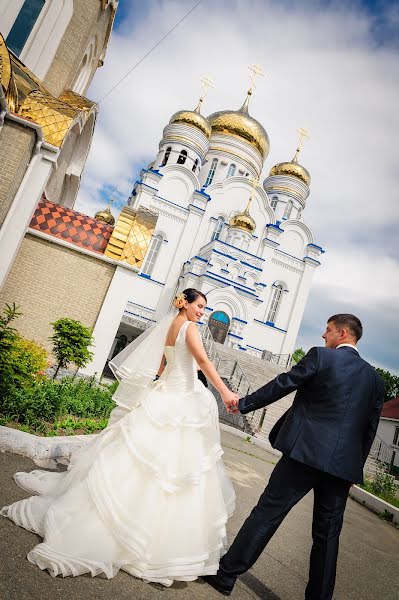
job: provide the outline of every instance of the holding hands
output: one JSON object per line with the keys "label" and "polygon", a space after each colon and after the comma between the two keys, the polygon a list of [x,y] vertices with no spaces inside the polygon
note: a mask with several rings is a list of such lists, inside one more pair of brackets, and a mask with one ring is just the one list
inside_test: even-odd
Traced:
{"label": "holding hands", "polygon": [[239,401],[239,395],[236,393],[230,390],[226,387],[226,390],[221,393],[221,396],[224,403],[227,411],[231,413],[235,414],[239,413],[238,405]]}

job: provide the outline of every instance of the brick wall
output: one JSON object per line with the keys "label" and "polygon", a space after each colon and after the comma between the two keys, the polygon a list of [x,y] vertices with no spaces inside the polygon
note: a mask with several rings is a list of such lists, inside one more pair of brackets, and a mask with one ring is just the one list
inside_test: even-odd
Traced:
{"label": "brick wall", "polygon": [[93,36],[97,33],[98,39],[98,56],[101,53],[110,17],[110,6],[102,12],[100,0],[74,0],[74,9],[72,17],[58,49],[55,57],[44,79],[44,84],[54,96],[58,97],[64,89],[71,89],[76,78],[78,69],[87,47]]}
{"label": "brick wall", "polygon": [[86,326],[93,327],[95,323],[116,267],[94,257],[88,256],[46,240],[27,234],[24,239],[18,254],[3,288],[0,293],[0,310],[3,310],[4,304],[14,302],[20,306],[23,314],[16,322],[16,327],[22,335],[39,343],[50,350],[52,345],[47,339],[52,333],[51,322],[62,317],[69,317],[79,320]]}
{"label": "brick wall", "polygon": [[31,157],[36,138],[35,131],[13,122],[6,119],[3,126],[0,131],[0,226],[3,224],[18,189],[24,176]]}

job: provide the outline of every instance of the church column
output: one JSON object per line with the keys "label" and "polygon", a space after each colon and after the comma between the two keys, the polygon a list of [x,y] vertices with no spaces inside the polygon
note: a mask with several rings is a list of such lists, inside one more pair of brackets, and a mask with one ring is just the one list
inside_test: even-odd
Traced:
{"label": "church column", "polygon": [[[48,179],[59,154],[59,149],[39,140],[21,183],[10,208],[0,230],[0,289],[4,283],[17,253]],[[6,118],[26,126],[26,121],[14,116]],[[41,129],[37,128],[38,133],[41,137]]]}
{"label": "church column", "polygon": [[93,331],[94,343],[91,349],[94,353],[92,361],[84,368],[78,372],[88,376],[96,376],[100,378],[110,352],[121,321],[126,307],[131,295],[131,290],[138,272],[131,267],[121,266],[117,266],[100,311]]}
{"label": "church column", "polygon": [[291,354],[295,350],[294,345],[296,341],[309,293],[315,269],[321,264],[316,260],[307,256],[304,258],[305,266],[298,286],[296,295],[292,302],[292,309],[287,328],[287,332],[285,335],[281,350],[281,354]]}

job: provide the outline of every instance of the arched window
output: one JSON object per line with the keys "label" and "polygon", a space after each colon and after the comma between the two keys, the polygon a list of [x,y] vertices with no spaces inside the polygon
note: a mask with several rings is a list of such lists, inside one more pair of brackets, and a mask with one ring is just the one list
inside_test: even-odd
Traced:
{"label": "arched window", "polygon": [[284,213],[283,218],[289,219],[290,218],[293,207],[293,202],[290,200],[289,200],[286,205]]}
{"label": "arched window", "polygon": [[282,284],[278,284],[273,286],[274,288],[268,314],[266,321],[271,323],[275,323],[278,311],[280,307],[283,293],[283,288]]}
{"label": "arched window", "polygon": [[20,55],[29,36],[45,4],[45,0],[25,0],[15,21],[6,39],[7,46],[18,56]]}
{"label": "arched window", "polygon": [[214,158],[212,161],[211,166],[206,179],[204,187],[205,187],[209,186],[212,182],[217,166],[218,162],[218,159]]}
{"label": "arched window", "polygon": [[274,196],[272,197],[271,206],[274,211],[277,205],[278,199],[278,197],[277,196]]}
{"label": "arched window", "polygon": [[225,224],[225,220],[223,217],[219,217],[216,222],[214,230],[212,234],[211,241],[216,240],[214,239],[219,239],[219,236],[223,228],[224,222]]}
{"label": "arched window", "polygon": [[162,236],[158,234],[158,235],[154,236],[152,240],[151,244],[145,259],[144,265],[142,269],[142,273],[147,275],[151,275],[153,271],[161,246],[163,240]]}
{"label": "arched window", "polygon": [[181,150],[179,156],[177,160],[177,164],[183,164],[186,162],[187,156],[187,151],[185,150]]}
{"label": "arched window", "polygon": [[222,344],[224,343],[228,333],[230,324],[230,320],[228,316],[225,312],[221,311],[214,311],[211,315],[208,321],[208,326],[211,332],[213,339],[217,342]]}
{"label": "arched window", "polygon": [[195,173],[197,169],[199,162],[199,161],[197,158],[194,162],[192,169],[193,172]]}
{"label": "arched window", "polygon": [[168,161],[172,149],[173,148],[169,146],[166,150],[161,164],[160,166],[162,167],[166,165]]}
{"label": "arched window", "polygon": [[227,175],[227,178],[230,177],[234,176],[236,171],[236,166],[233,162],[232,164],[230,164]]}

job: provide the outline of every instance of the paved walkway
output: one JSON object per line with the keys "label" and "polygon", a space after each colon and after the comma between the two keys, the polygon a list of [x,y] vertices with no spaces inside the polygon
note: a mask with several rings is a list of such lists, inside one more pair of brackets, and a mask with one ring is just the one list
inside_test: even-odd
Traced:
{"label": "paved walkway", "polygon": [[[37,536],[17,527],[0,516],[0,600],[167,600],[171,598],[177,600],[197,599],[218,600],[221,596],[201,582],[177,583],[168,589],[145,583],[121,572],[112,580],[83,576],[76,578],[52,578],[27,561],[26,554],[40,540]],[[341,541],[336,592],[333,600],[396,600],[399,595],[399,531],[349,498]],[[306,581],[311,540],[312,497],[310,493],[288,516],[253,569],[240,579],[232,595],[232,600],[303,600]],[[262,491],[276,460],[274,456],[228,433],[223,433],[225,461],[235,486],[238,498],[236,513],[229,522],[229,539],[235,534]],[[0,507],[27,495],[14,484],[11,477],[15,471],[35,468],[31,460],[15,455],[1,454],[0,459]]]}

